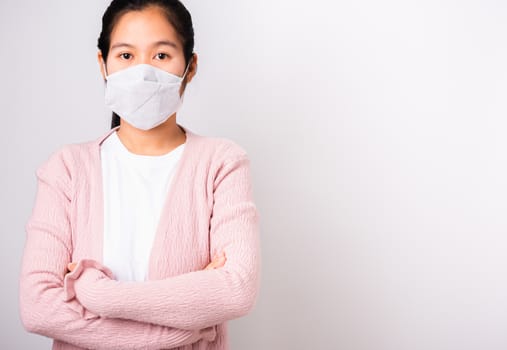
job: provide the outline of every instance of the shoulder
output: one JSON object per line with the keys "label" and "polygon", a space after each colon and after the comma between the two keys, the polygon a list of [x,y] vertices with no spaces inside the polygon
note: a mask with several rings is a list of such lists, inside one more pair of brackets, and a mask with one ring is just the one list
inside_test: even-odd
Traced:
{"label": "shoulder", "polygon": [[36,174],[39,179],[46,180],[49,182],[58,182],[64,187],[71,187],[73,182],[79,173],[89,166],[94,145],[94,141],[86,141],[88,142],[73,143],[65,144],[57,148],[48,155],[39,165],[36,170]]}
{"label": "shoulder", "polygon": [[[213,194],[213,199],[217,195],[228,193],[226,196],[234,193],[250,196],[252,191],[250,171],[250,159],[245,149],[233,140],[221,137],[214,137],[191,134],[189,145],[191,144],[192,151],[188,152],[186,160],[191,164],[191,168],[195,177],[200,179],[205,178],[208,190]],[[220,205],[215,201],[215,205]]]}
{"label": "shoulder", "polygon": [[211,161],[220,163],[242,159],[248,159],[247,151],[240,145],[231,139],[220,137],[215,137],[198,135],[192,132],[191,134],[193,145],[196,154],[201,158],[207,158]]}

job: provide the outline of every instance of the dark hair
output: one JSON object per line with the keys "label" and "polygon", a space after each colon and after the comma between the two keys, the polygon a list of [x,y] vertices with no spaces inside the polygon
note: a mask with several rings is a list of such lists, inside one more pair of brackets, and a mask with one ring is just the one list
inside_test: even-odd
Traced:
{"label": "dark hair", "polygon": [[[183,46],[183,50],[186,64],[189,62],[193,55],[194,43],[194,33],[191,15],[182,3],[177,0],[113,0],[105,12],[102,18],[102,29],[98,41],[98,47],[102,54],[104,61],[106,61],[109,53],[110,41],[111,34],[120,17],[124,14],[131,11],[140,11],[150,6],[159,6],[164,12],[169,22],[174,28]],[[120,118],[117,114],[113,112],[111,124],[112,129],[120,124]]]}

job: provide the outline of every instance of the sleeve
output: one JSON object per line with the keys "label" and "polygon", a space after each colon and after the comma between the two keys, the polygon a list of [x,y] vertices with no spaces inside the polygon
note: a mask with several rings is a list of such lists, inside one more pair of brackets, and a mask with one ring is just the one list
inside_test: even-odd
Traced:
{"label": "sleeve", "polygon": [[69,207],[71,196],[70,174],[60,153],[55,153],[49,160],[37,169],[37,192],[32,213],[25,227],[27,235],[24,250],[19,285],[20,314],[23,325],[28,331],[42,335],[80,347],[91,349],[153,349],[170,348],[193,343],[203,338],[213,340],[215,329],[188,331],[128,320],[103,318],[87,311],[74,299],[67,301],[64,283],[66,268],[71,258],[71,232],[69,220]]}
{"label": "sleeve", "polygon": [[162,280],[139,282],[123,282],[110,279],[103,273],[93,268],[87,268],[75,282],[75,292],[79,301],[89,310],[101,316],[133,320],[189,330],[204,328],[246,315],[254,306],[259,287],[260,273],[260,247],[257,209],[253,203],[248,158],[244,155],[222,164],[218,171],[214,181],[214,201],[210,227],[210,247],[212,255],[224,251],[227,259],[224,266],[218,269],[195,271]]}

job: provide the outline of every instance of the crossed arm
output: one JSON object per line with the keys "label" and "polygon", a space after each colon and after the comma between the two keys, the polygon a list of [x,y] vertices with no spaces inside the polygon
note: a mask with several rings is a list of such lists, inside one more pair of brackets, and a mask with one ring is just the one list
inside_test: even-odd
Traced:
{"label": "crossed arm", "polygon": [[[239,158],[224,165],[216,179],[214,211],[210,226],[213,252],[224,252],[227,259],[218,264],[219,269],[210,268],[173,277],[165,280],[141,282],[119,282],[111,278],[106,268],[96,264],[83,264],[81,268],[66,275],[71,256],[70,225],[68,215],[70,196],[69,186],[62,177],[54,177],[55,173],[64,173],[62,161],[54,160],[37,171],[38,189],[34,208],[26,229],[27,235],[20,284],[20,301],[22,322],[28,330],[81,347],[99,349],[153,349],[170,348],[193,343],[201,339],[212,341],[216,335],[214,325],[246,314],[254,305],[259,279],[259,247],[256,209],[251,200],[248,175],[248,162],[246,158]],[[65,283],[72,279],[72,284]]]}
{"label": "crossed arm", "polygon": [[27,235],[20,277],[20,315],[25,328],[29,331],[80,347],[90,349],[154,349],[171,348],[193,343],[202,339],[213,340],[215,336],[215,328],[205,329],[184,330],[130,320],[98,317],[84,308],[76,299],[65,301],[64,275],[71,256],[70,249],[70,231],[67,216],[66,198],[54,178],[49,178],[42,172],[38,172],[38,187],[34,209],[26,228]]}
{"label": "crossed arm", "polygon": [[215,181],[213,213],[210,224],[210,252],[223,252],[227,258],[221,268],[189,272],[166,279],[140,282],[126,282],[114,280],[99,267],[88,267],[71,276],[73,280],[72,293],[85,309],[102,317],[126,319],[177,328],[185,330],[204,329],[247,314],[254,306],[258,289],[260,268],[257,211],[251,199],[251,195],[248,168],[248,160],[244,157],[238,157],[222,166]]}

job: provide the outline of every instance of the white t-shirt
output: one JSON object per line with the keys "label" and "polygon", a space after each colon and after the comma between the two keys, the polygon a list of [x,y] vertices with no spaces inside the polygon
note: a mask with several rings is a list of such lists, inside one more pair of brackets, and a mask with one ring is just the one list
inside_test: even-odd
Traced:
{"label": "white t-shirt", "polygon": [[104,222],[103,259],[104,265],[111,269],[117,280],[126,281],[144,281],[147,274],[150,255],[156,231],[159,223],[159,219],[176,166],[184,148],[184,143],[166,154],[158,156],[137,155],[129,151],[123,144],[115,131],[101,145],[101,159],[104,201]]}

